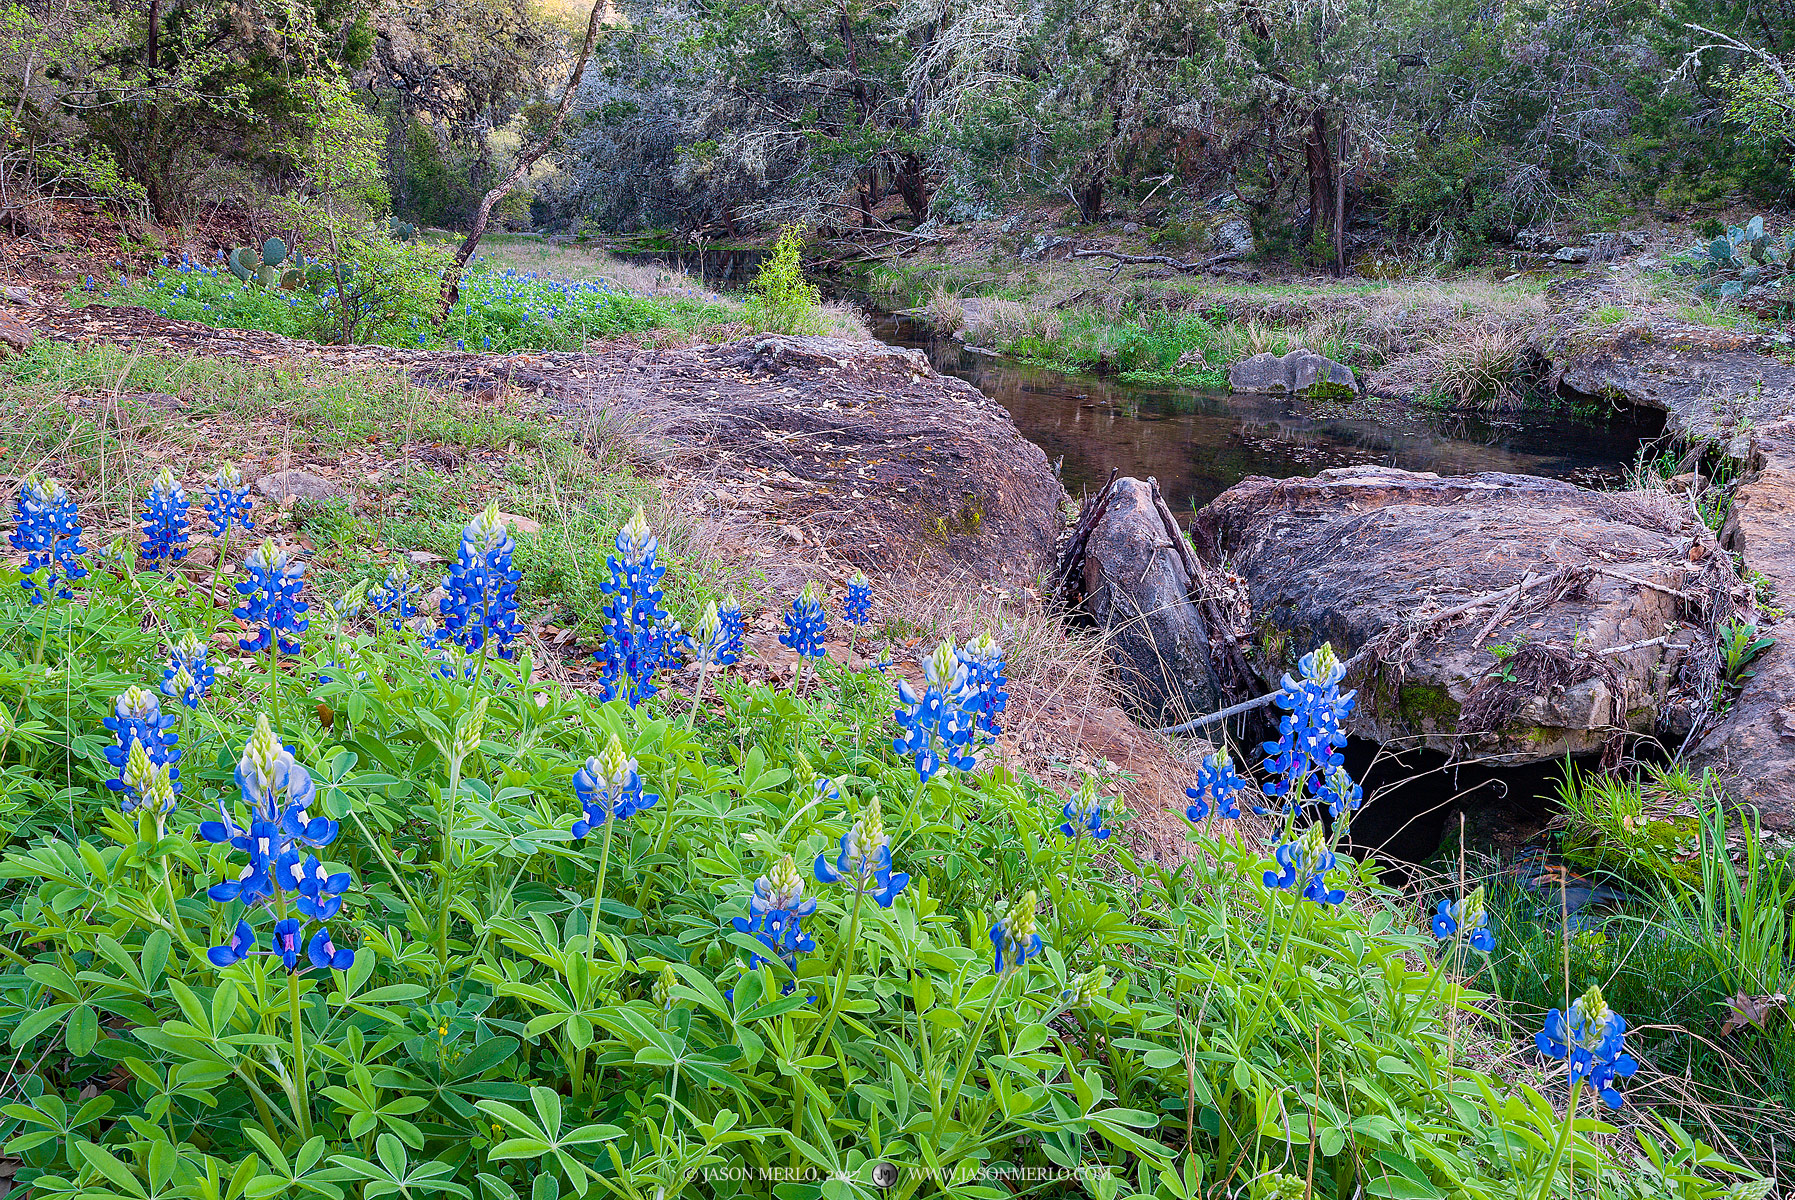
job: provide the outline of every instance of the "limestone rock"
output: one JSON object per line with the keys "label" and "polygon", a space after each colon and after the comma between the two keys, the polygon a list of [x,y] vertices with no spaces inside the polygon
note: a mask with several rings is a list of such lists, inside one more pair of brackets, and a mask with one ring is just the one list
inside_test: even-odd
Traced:
{"label": "limestone rock", "polygon": [[[1516,763],[1594,751],[1625,729],[1650,733],[1672,700],[1680,667],[1687,655],[1712,652],[1683,621],[1685,607],[1677,597],[1622,577],[1689,594],[1705,585],[1711,568],[1690,564],[1692,532],[1679,506],[1649,497],[1588,491],[1567,483],[1505,473],[1449,477],[1368,466],[1328,470],[1311,479],[1247,478],[1200,511],[1192,531],[1200,556],[1245,578],[1254,669],[1269,691],[1304,652],[1329,641],[1344,660],[1377,638],[1385,652],[1350,678],[1362,691],[1349,731],[1361,737]],[[1670,642],[1608,655],[1597,652],[1667,635]],[[1429,620],[1478,597],[1494,597],[1438,623]],[[1533,581],[1511,603],[1497,593]]]}
{"label": "limestone rock", "polygon": [[17,317],[9,313],[0,312],[0,358],[23,353],[34,344],[35,335],[30,327]]}
{"label": "limestone rock", "polygon": [[1220,689],[1210,663],[1210,643],[1205,621],[1193,600],[1195,563],[1183,533],[1173,522],[1155,482],[1122,477],[1111,484],[1100,510],[1086,510],[1094,519],[1085,538],[1075,543],[1077,557],[1062,568],[1077,573],[1081,607],[1104,632],[1106,652],[1116,667],[1132,707],[1148,725],[1174,724],[1220,707]]}
{"label": "limestone rock", "polygon": [[1300,395],[1317,398],[1359,394],[1360,387],[1351,369],[1310,350],[1298,348],[1280,357],[1267,352],[1255,355],[1234,364],[1229,369],[1230,388],[1238,392]]}
{"label": "limestone rock", "polygon": [[254,486],[264,495],[277,502],[292,498],[316,502],[347,497],[343,489],[331,480],[301,470],[287,470],[260,477]]}
{"label": "limestone rock", "polygon": [[[1788,617],[1759,629],[1777,642],[1748,668],[1752,672],[1725,717],[1692,750],[1692,762],[1715,769],[1732,798],[1758,807],[1764,826],[1787,833],[1795,830],[1795,617]],[[1735,491],[1731,515],[1724,536],[1732,550],[1741,554],[1747,568],[1761,573],[1771,581],[1777,605],[1795,611],[1795,422],[1786,422],[1763,429],[1755,437],[1749,464],[1756,472]]]}

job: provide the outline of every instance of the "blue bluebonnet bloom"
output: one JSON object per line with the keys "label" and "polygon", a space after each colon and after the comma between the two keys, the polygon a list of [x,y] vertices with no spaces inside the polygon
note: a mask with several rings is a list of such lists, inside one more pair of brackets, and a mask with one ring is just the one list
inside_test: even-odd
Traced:
{"label": "blue bluebonnet bloom", "polygon": [[1195,785],[1186,788],[1186,796],[1192,800],[1186,811],[1187,819],[1193,822],[1202,821],[1207,817],[1212,805],[1223,818],[1237,820],[1242,816],[1237,799],[1246,789],[1247,783],[1236,771],[1230,754],[1225,747],[1206,756],[1199,767]]}
{"label": "blue bluebonnet bloom", "polygon": [[739,661],[743,649],[744,617],[739,603],[732,592],[719,609],[719,624],[722,635],[722,642],[717,655],[717,665],[730,666]]}
{"label": "blue bluebonnet bloom", "polygon": [[280,652],[298,654],[302,647],[296,639],[285,635],[304,633],[309,627],[309,605],[299,599],[303,583],[304,564],[284,548],[276,547],[270,539],[248,555],[245,561],[245,579],[236,584],[236,590],[245,598],[244,603],[232,612],[235,616],[258,627],[253,637],[238,640],[238,646],[245,651],[259,652],[277,640]]}
{"label": "blue bluebonnet bloom", "polygon": [[602,669],[599,693],[604,701],[622,697],[633,708],[658,691],[651,679],[668,656],[667,613],[661,608],[662,590],[657,586],[666,569],[658,561],[658,540],[650,529],[640,507],[619,532],[614,542],[615,552],[606,558],[611,577],[601,586],[607,597],[604,609],[607,640],[595,655]]}
{"label": "blue bluebonnet bloom", "polygon": [[987,633],[982,633],[957,653],[967,670],[966,686],[961,703],[973,717],[979,734],[987,741],[995,739],[1002,731],[998,719],[1007,707],[1007,661],[1001,646]]}
{"label": "blue bluebonnet bloom", "polygon": [[1467,931],[1467,940],[1471,948],[1486,954],[1494,950],[1495,942],[1489,928],[1483,890],[1481,886],[1472,889],[1460,902],[1440,901],[1431,923],[1434,936],[1441,940],[1453,937],[1462,928]]}
{"label": "blue bluebonnet bloom", "polygon": [[44,604],[47,594],[69,599],[73,594],[66,584],[86,577],[87,571],[80,558],[87,552],[80,542],[82,529],[74,500],[59,481],[27,475],[18,494],[16,527],[8,537],[10,546],[25,553],[21,584],[34,606]]}
{"label": "blue bluebonnet bloom", "polygon": [[402,560],[390,567],[384,583],[376,586],[369,592],[369,600],[375,610],[387,616],[394,630],[400,629],[406,620],[416,615],[418,611],[414,599],[422,590],[422,584],[412,578],[408,565]]}
{"label": "blue bluebonnet bloom", "polygon": [[495,502],[464,526],[457,560],[443,581],[445,593],[439,606],[444,634],[471,654],[480,651],[490,637],[502,658],[509,659],[516,653],[510,644],[522,631],[518,621],[516,589],[522,574],[511,565],[515,546]]}
{"label": "blue bluebonnet bloom", "polygon": [[791,607],[784,615],[785,632],[779,635],[779,641],[803,658],[816,658],[826,655],[827,613],[818,597],[813,583],[807,583],[801,594],[794,600]]}
{"label": "blue bluebonnet bloom", "polygon": [[904,873],[893,873],[889,836],[883,826],[880,802],[876,794],[840,840],[839,851],[832,865],[826,853],[817,855],[813,867],[815,877],[822,883],[847,882],[850,889],[873,897],[881,907],[888,908],[909,883],[909,876]]}
{"label": "blue bluebonnet bloom", "polygon": [[239,470],[229,462],[220,465],[215,472],[212,483],[206,490],[205,509],[214,537],[225,537],[234,525],[252,533],[254,526],[251,518],[252,504],[249,488]]}
{"label": "blue bluebonnet bloom", "polygon": [[[1347,741],[1342,724],[1354,707],[1356,692],[1341,693],[1338,685],[1345,677],[1345,667],[1336,658],[1330,645],[1325,643],[1299,661],[1299,678],[1286,673],[1275,703],[1286,712],[1280,719],[1278,740],[1263,743],[1268,780],[1261,786],[1264,794],[1279,801],[1278,810],[1292,815],[1306,799],[1321,793],[1321,780],[1345,762],[1338,749]],[[1264,815],[1270,810],[1256,806],[1254,811]]]}
{"label": "blue bluebonnet bloom", "polygon": [[1337,820],[1345,818],[1361,807],[1363,795],[1362,787],[1354,781],[1344,767],[1336,765],[1330,769],[1323,780],[1317,798],[1328,810],[1330,815]]}
{"label": "blue bluebonnet bloom", "polygon": [[1623,1096],[1614,1086],[1615,1079],[1632,1077],[1639,1065],[1624,1049],[1625,1020],[1607,1006],[1598,986],[1593,986],[1573,1004],[1568,1018],[1557,1008],[1549,1010],[1541,1033],[1536,1034],[1536,1047],[1542,1055],[1567,1062],[1570,1079],[1582,1078],[1598,1089],[1605,1103],[1612,1109],[1621,1108]]}
{"label": "blue bluebonnet bloom", "polygon": [[913,756],[918,774],[925,783],[945,764],[960,770],[970,770],[977,762],[969,750],[975,734],[975,716],[964,706],[968,673],[951,640],[943,641],[924,664],[925,688],[919,697],[906,680],[900,679],[896,688],[903,707],[893,714],[903,732],[892,744],[897,753]]}
{"label": "blue bluebonnet bloom", "polygon": [[[126,812],[134,811],[143,801],[151,768],[165,768],[170,786],[168,809],[173,808],[173,795],[180,791],[178,764],[181,754],[177,734],[171,729],[177,722],[175,715],[162,713],[156,695],[141,687],[133,686],[116,698],[113,715],[102,720],[103,726],[115,735],[115,744],[104,749],[105,759],[120,775],[105,782],[110,790],[122,792],[121,807]],[[143,762],[132,767],[133,750],[141,748]]]}
{"label": "blue bluebonnet bloom", "polygon": [[1031,889],[1006,908],[1000,907],[998,916],[990,928],[989,936],[994,948],[994,971],[1000,975],[1022,969],[1030,959],[1042,953],[1044,947],[1037,931],[1037,895]]}
{"label": "blue bluebonnet bloom", "polygon": [[[776,955],[788,969],[795,971],[799,954],[815,951],[815,940],[802,929],[802,920],[817,911],[817,900],[803,898],[803,880],[791,855],[784,855],[770,871],[755,882],[748,916],[733,918],[732,923],[736,931],[752,934],[770,954],[751,954],[749,969],[755,970]],[[787,982],[784,991],[788,994],[795,989],[795,982]]]}
{"label": "blue bluebonnet bloom", "polygon": [[215,681],[216,671],[209,661],[209,650],[207,645],[189,633],[172,647],[168,664],[164,667],[161,688],[162,695],[178,700],[190,708],[197,708],[200,702],[209,692]]}
{"label": "blue bluebonnet bloom", "polygon": [[139,552],[144,564],[149,569],[159,569],[165,562],[170,565],[185,558],[188,552],[189,524],[187,513],[188,503],[186,494],[170,469],[164,468],[153,482],[141,517],[143,538]]}
{"label": "blue bluebonnet bloom", "polygon": [[873,660],[871,666],[882,674],[888,674],[893,664],[890,647],[883,647],[881,651],[879,657]]}
{"label": "blue bluebonnet bloom", "polygon": [[1310,826],[1295,840],[1282,842],[1274,851],[1274,856],[1282,871],[1264,871],[1263,882],[1268,889],[1288,890],[1300,884],[1303,897],[1319,904],[1338,905],[1345,899],[1344,890],[1327,888],[1326,875],[1338,865],[1335,856],[1326,846],[1324,826],[1316,824]]}
{"label": "blue bluebonnet bloom", "polygon": [[848,582],[843,607],[845,620],[848,624],[859,627],[869,623],[871,602],[870,582],[863,572],[857,570]]}
{"label": "blue bluebonnet bloom", "polygon": [[271,951],[257,951],[254,931],[241,919],[231,939],[207,952],[215,965],[227,966],[257,952],[276,955],[290,971],[298,968],[307,922],[320,923],[311,940],[317,952],[307,954],[312,966],[345,969],[353,960],[353,952],[336,949],[322,923],[338,914],[342,895],[352,883],[349,873],[328,871],[312,851],[330,845],[338,835],[338,822],[309,814],[309,805],[316,797],[316,787],[308,772],[277,739],[265,714],[261,714],[235,771],[240,797],[250,814],[245,828],[220,798],[220,820],[201,823],[200,836],[213,843],[227,843],[249,858],[237,878],[214,883],[207,895],[216,902],[240,901],[248,907],[262,906],[277,912],[276,895],[293,894],[300,917],[283,916],[275,925]]}
{"label": "blue bluebonnet bloom", "polygon": [[1107,992],[1111,985],[1107,972],[1100,968],[1094,968],[1069,980],[1069,985],[1061,990],[1057,1001],[1062,1008],[1089,1008],[1096,997]]}
{"label": "blue bluebonnet bloom", "polygon": [[[729,650],[729,635],[715,601],[708,603],[691,637],[687,639],[691,660],[690,665],[695,668],[705,669],[728,665],[722,659]],[[735,661],[733,654],[729,661]]]}
{"label": "blue bluebonnet bloom", "polygon": [[1065,821],[1060,827],[1060,832],[1066,837],[1076,842],[1088,837],[1100,842],[1109,838],[1113,832],[1104,826],[1104,798],[1098,793],[1095,779],[1087,775],[1078,792],[1063,805],[1062,812]]}
{"label": "blue bluebonnet bloom", "polygon": [[602,826],[611,820],[622,821],[658,803],[658,794],[644,792],[637,760],[627,754],[618,737],[613,733],[603,753],[590,757],[574,777],[575,789],[585,814],[571,826],[575,837],[583,837],[595,826]]}

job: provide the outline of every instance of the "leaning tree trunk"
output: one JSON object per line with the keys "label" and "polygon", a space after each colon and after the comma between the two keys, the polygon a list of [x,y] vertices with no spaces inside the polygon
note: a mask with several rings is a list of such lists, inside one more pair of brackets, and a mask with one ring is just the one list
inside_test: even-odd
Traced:
{"label": "leaning tree trunk", "polygon": [[459,282],[485,231],[492,210],[497,203],[510,193],[555,141],[564,122],[594,46],[597,31],[606,0],[595,0],[581,49],[562,96],[542,137],[521,153],[509,174],[485,194],[476,213],[470,230],[444,275],[436,323],[445,321],[459,295]]}

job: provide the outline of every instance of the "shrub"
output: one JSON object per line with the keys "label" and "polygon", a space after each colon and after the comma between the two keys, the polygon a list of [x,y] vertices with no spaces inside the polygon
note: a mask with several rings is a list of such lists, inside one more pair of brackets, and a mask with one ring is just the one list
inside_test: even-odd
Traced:
{"label": "shrub", "polygon": [[817,335],[825,331],[819,312],[821,298],[819,290],[804,277],[801,259],[803,231],[793,224],[782,230],[752,284],[746,311],[749,321],[759,330],[779,333]]}

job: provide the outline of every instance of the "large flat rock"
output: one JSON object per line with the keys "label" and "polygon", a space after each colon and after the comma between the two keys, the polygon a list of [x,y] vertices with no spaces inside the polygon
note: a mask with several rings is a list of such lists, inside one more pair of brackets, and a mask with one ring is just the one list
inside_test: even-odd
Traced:
{"label": "large flat rock", "polygon": [[1579,331],[1553,353],[1559,385],[1573,391],[1667,412],[1669,430],[1716,441],[1736,455],[1743,454],[1750,430],[1795,415],[1795,357],[1788,337],[1652,319],[1599,332]]}
{"label": "large flat rock", "polygon": [[1344,659],[1372,644],[1375,651],[1350,677],[1363,691],[1350,732],[1375,740],[1518,763],[1593,751],[1628,732],[1649,733],[1690,719],[1677,705],[1683,669],[1692,655],[1711,654],[1695,628],[1702,595],[1726,574],[1708,538],[1665,498],[1589,491],[1564,482],[1504,474],[1447,477],[1372,466],[1329,470],[1315,478],[1243,480],[1200,511],[1192,531],[1201,557],[1244,579],[1250,620],[1240,635],[1267,689],[1304,653],[1327,640]]}
{"label": "large flat rock", "polygon": [[618,343],[594,352],[543,352],[500,355],[323,344],[166,319],[141,308],[22,309],[37,334],[57,339],[128,342],[279,366],[397,368],[423,386],[497,399],[512,389],[535,393],[557,414],[602,438],[617,438],[656,458],[683,491],[703,497],[715,516],[775,528],[780,535],[875,574],[942,573],[1027,586],[1052,569],[1065,494],[1043,451],[1022,437],[1004,409],[969,384],[936,373],[922,353],[869,342],[764,335],[721,345],[654,350]]}
{"label": "large flat rock", "polygon": [[[1778,620],[1762,619],[1759,630],[1778,642],[1748,668],[1753,672],[1722,719],[1693,749],[1693,762],[1715,769],[1732,798],[1758,807],[1765,826],[1785,832],[1795,831],[1795,614]],[[1736,489],[1731,515],[1722,535],[1731,550],[1742,555],[1747,568],[1768,578],[1772,591],[1771,604],[1795,613],[1795,422],[1783,422],[1755,432],[1747,466],[1753,473]]]}

